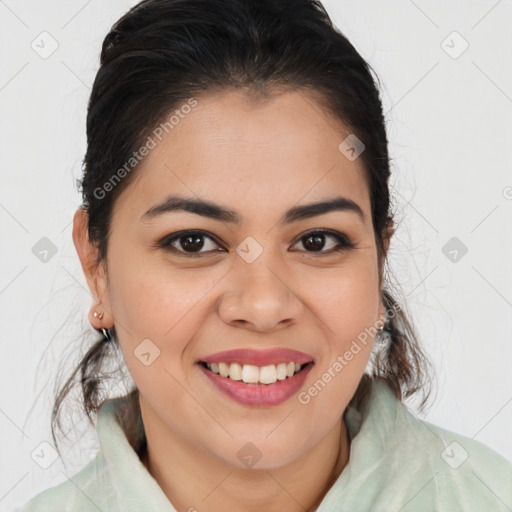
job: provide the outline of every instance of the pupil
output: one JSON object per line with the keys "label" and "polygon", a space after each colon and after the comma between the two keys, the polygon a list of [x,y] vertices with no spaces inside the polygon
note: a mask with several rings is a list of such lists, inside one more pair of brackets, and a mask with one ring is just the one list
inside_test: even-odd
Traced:
{"label": "pupil", "polygon": [[204,244],[202,240],[202,236],[200,235],[188,235],[190,236],[183,237],[184,243],[182,243],[182,247],[185,249],[191,249],[192,252],[196,252],[202,248]]}
{"label": "pupil", "polygon": [[[307,249],[312,249],[313,251],[317,250],[321,250],[324,246],[324,237],[321,233],[317,235],[311,235],[306,238],[306,243],[304,244]],[[313,243],[309,243],[310,240],[313,240]]]}

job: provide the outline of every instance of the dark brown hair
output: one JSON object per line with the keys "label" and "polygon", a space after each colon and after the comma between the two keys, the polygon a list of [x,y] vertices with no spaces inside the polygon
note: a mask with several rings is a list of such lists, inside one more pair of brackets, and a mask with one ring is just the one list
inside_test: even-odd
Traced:
{"label": "dark brown hair", "polygon": [[[390,169],[387,135],[379,92],[370,67],[343,34],[335,27],[321,3],[316,0],[143,0],[115,23],[103,42],[100,65],[89,100],[87,118],[87,149],[83,163],[83,178],[79,183],[89,222],[89,239],[98,246],[98,264],[106,261],[111,217],[115,200],[137,173],[137,165],[106,193],[104,185],[121,169],[157,126],[180,105],[201,94],[243,89],[250,97],[263,99],[280,90],[294,90],[312,93],[322,107],[340,121],[366,145],[361,156],[370,193],[372,218],[379,261],[385,267],[385,243],[387,228],[392,229],[393,221],[388,184]],[[351,404],[356,404],[365,399],[372,379],[383,378],[401,400],[420,390],[424,393],[421,409],[428,398],[430,364],[422,351],[416,334],[405,312],[390,293],[389,270],[386,266],[382,289],[383,301],[391,315],[387,331],[390,341],[385,351],[380,354],[372,374],[363,376]],[[111,343],[99,340],[92,345],[56,396],[52,417],[52,436],[60,425],[61,406],[72,388],[80,385],[83,408],[91,421],[104,400],[102,394],[111,375],[103,369],[107,359],[121,357],[113,327]],[[125,427],[130,422],[135,430],[138,411],[138,391],[133,387],[125,417]],[[141,456],[145,449],[135,437],[133,443]]]}

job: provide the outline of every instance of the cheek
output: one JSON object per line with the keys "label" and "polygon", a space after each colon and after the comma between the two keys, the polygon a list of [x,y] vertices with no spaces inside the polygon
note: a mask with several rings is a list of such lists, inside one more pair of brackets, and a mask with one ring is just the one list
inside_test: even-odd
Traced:
{"label": "cheek", "polygon": [[377,269],[374,262],[371,258],[358,258],[334,271],[324,275],[317,274],[314,281],[310,282],[309,302],[314,306],[315,312],[320,316],[324,324],[329,328],[327,333],[330,338],[335,338],[342,345],[358,335],[362,330],[373,325],[378,318],[379,302],[379,286]]}
{"label": "cheek", "polygon": [[379,302],[378,275],[370,260],[365,262],[360,260],[357,265],[348,266],[337,274],[335,278],[315,279],[317,295],[310,297],[316,305],[316,311],[321,320],[318,324],[324,331],[326,343],[322,358],[315,370],[315,378],[311,381],[311,385],[298,395],[298,402],[309,410],[312,417],[319,416],[312,429],[321,429],[323,424],[333,424],[337,419],[354,394],[366,367],[373,344],[375,322],[378,318]]}
{"label": "cheek", "polygon": [[379,285],[377,268],[368,251],[368,258],[353,259],[335,273],[331,272],[329,276],[317,277],[311,289],[316,290],[314,297],[310,296],[311,304],[315,304],[315,312],[322,321],[317,323],[323,331],[326,340],[321,361],[317,368],[316,378],[320,380],[318,386],[305,396],[317,403],[313,407],[324,407],[329,410],[349,401],[356,389],[367,364],[373,344],[374,327],[379,315]]}
{"label": "cheek", "polygon": [[137,376],[140,372],[141,362],[138,357],[143,350],[158,354],[155,367],[161,365],[175,373],[181,372],[188,343],[200,327],[201,319],[206,314],[205,307],[213,307],[208,298],[209,292],[215,293],[215,286],[223,276],[226,270],[200,269],[189,270],[173,269],[170,265],[148,262],[146,258],[137,258],[134,253],[128,257],[115,259],[115,252],[112,250],[112,262],[110,266],[110,298],[120,345],[128,368]]}
{"label": "cheek", "polygon": [[185,382],[191,359],[188,355],[189,342],[199,328],[199,315],[204,315],[205,293],[214,286],[214,280],[205,275],[202,279],[192,279],[182,273],[171,272],[169,268],[159,268],[147,264],[138,272],[122,272],[118,270],[112,278],[113,288],[112,298],[116,324],[120,324],[122,328],[116,327],[122,355],[129,372],[142,395],[156,407],[171,403],[185,413],[190,407],[196,416],[198,412],[180,384]]}
{"label": "cheek", "polygon": [[[158,340],[171,330],[200,300],[213,278],[210,274],[177,269],[157,255],[142,249],[132,249],[137,247],[136,241],[127,239],[122,242],[112,243],[109,258],[109,287],[112,306],[116,322],[126,327],[127,336],[135,341],[139,338],[153,337]],[[132,247],[131,252],[126,249]]]}

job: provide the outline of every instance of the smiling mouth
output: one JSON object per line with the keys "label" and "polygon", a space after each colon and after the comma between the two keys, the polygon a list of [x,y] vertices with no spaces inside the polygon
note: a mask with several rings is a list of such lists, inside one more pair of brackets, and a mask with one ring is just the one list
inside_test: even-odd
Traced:
{"label": "smiling mouth", "polygon": [[224,378],[249,384],[258,385],[271,385],[277,382],[288,380],[314,364],[314,360],[304,364],[293,362],[273,364],[264,366],[257,366],[248,364],[232,363],[220,363],[200,361],[197,363],[209,371]]}

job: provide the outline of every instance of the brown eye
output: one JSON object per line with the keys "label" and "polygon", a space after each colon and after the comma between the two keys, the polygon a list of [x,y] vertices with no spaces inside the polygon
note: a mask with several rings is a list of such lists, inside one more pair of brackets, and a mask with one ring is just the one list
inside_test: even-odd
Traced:
{"label": "brown eye", "polygon": [[[327,253],[329,254],[333,252],[341,251],[355,247],[345,236],[333,231],[319,230],[311,231],[302,236],[299,241],[303,244],[303,246],[307,252]],[[332,243],[333,240],[338,243]],[[331,242],[328,241],[330,238]]]}
{"label": "brown eye", "polygon": [[212,236],[202,231],[182,231],[165,237],[158,245],[162,248],[168,249],[176,252],[193,256],[211,252],[217,252],[214,247],[219,247],[219,245]]}

